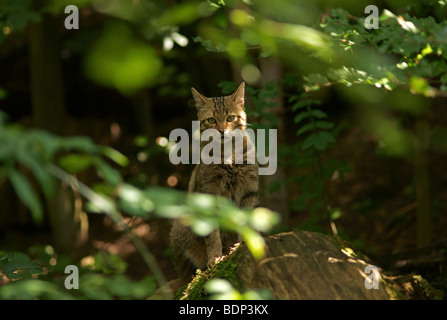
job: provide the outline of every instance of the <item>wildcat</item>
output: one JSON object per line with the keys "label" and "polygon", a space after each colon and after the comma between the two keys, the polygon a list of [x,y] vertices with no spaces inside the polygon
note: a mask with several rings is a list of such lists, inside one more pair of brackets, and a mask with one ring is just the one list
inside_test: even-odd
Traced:
{"label": "wildcat", "polygon": [[[258,193],[259,187],[257,162],[251,163],[246,161],[249,150],[254,151],[254,144],[247,135],[244,139],[243,150],[232,149],[232,156],[228,159],[223,159],[225,152],[221,152],[223,161],[218,164],[207,164],[201,163],[197,164],[193,171],[189,183],[188,190],[189,194],[194,192],[211,194],[229,198],[238,206],[242,208],[253,208],[258,206]],[[173,252],[174,265],[181,280],[185,283],[189,282],[196,269],[202,269],[215,264],[216,258],[228,253],[230,248],[241,240],[239,235],[227,232],[221,232],[218,228],[206,237],[201,237],[195,234],[189,227],[184,225],[181,220],[174,220],[170,235]],[[196,104],[198,120],[200,121],[200,132],[212,128],[217,130],[224,139],[220,140],[231,139],[231,133],[238,132],[243,134],[247,127],[247,118],[245,110],[245,85],[243,81],[236,91],[228,96],[207,98],[192,88],[192,94]],[[243,152],[243,164],[236,164],[234,160],[236,152]],[[201,142],[201,150],[207,143]]]}

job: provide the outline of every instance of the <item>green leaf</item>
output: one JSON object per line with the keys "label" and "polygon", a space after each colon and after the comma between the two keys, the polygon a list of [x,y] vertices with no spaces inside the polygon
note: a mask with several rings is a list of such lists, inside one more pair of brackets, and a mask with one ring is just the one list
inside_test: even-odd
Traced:
{"label": "green leaf", "polygon": [[112,295],[106,288],[109,278],[103,274],[87,273],[89,274],[82,275],[79,282],[83,284],[79,288],[82,293],[88,298],[86,299],[95,300],[109,300],[114,299]]}
{"label": "green leaf", "polygon": [[315,148],[321,151],[326,150],[329,143],[333,143],[335,142],[335,138],[331,133],[326,131],[322,131],[317,134],[317,139],[315,144]]}
{"label": "green leaf", "polygon": [[125,272],[128,266],[127,262],[121,259],[118,255],[106,253],[105,251],[99,251],[94,257],[94,267],[96,271],[101,272],[105,274],[121,274]]}
{"label": "green leaf", "polygon": [[148,218],[150,216],[150,212],[154,210],[155,206],[153,202],[146,196],[146,194],[139,189],[129,184],[124,184],[118,188],[118,194],[120,198],[120,205],[123,210],[128,213],[136,216],[140,216],[144,218]]}
{"label": "green leaf", "polygon": [[225,52],[227,51],[227,47],[224,44],[220,43],[214,43],[210,40],[208,39],[204,39],[200,36],[197,36],[193,38],[193,40],[194,42],[202,44],[202,45],[207,51],[215,53],[220,53]]}
{"label": "green leaf", "polygon": [[192,210],[196,210],[200,212],[211,212],[217,209],[217,198],[210,194],[206,194],[198,193],[196,194],[188,194],[187,196],[186,203]]}
{"label": "green leaf", "polygon": [[42,274],[43,272],[40,266],[40,261],[31,261],[29,257],[25,254],[20,252],[9,252],[0,259],[0,268],[3,274],[10,279],[18,279],[29,278],[33,275]]}
{"label": "green leaf", "polygon": [[305,139],[301,148],[303,149],[301,150],[305,150],[311,147],[316,144],[318,137],[317,138],[317,133],[313,133]]}
{"label": "green leaf", "polygon": [[428,97],[432,95],[432,90],[433,90],[430,86],[428,82],[425,78],[413,76],[410,80],[410,87],[412,92],[414,93],[421,94],[427,97]]}
{"label": "green leaf", "polygon": [[15,155],[18,162],[29,169],[37,180],[42,188],[44,195],[48,198],[55,194],[56,187],[55,180],[48,172],[46,169],[47,162],[43,160],[42,151],[39,147],[40,136],[40,132],[33,131],[32,134],[24,134],[21,138],[17,137],[17,142],[12,144],[15,151]]}
{"label": "green leaf", "polygon": [[330,219],[334,221],[335,220],[339,219],[342,215],[342,211],[338,208],[334,208],[332,209],[331,209],[329,213],[330,217]]}
{"label": "green leaf", "polygon": [[93,142],[89,137],[79,136],[75,136],[73,137],[69,137],[59,138],[58,141],[60,148],[71,151],[72,150],[80,151],[82,152],[91,154],[95,154],[99,151],[100,147]]}
{"label": "green leaf", "polygon": [[311,130],[315,129],[315,124],[311,122],[312,123],[309,123],[305,125],[298,130],[296,134],[298,136],[302,134]]}
{"label": "green leaf", "polygon": [[95,158],[93,162],[96,168],[97,168],[104,179],[107,182],[114,186],[118,185],[123,179],[119,171],[114,168],[100,158]]}
{"label": "green leaf", "polygon": [[311,114],[307,111],[304,111],[299,113],[295,116],[294,121],[296,124],[303,120],[304,119],[309,117],[310,115]]}
{"label": "green leaf", "polygon": [[93,193],[89,198],[90,201],[85,204],[85,210],[94,213],[102,213],[106,214],[114,220],[116,219],[120,220],[121,216],[119,212],[117,212],[116,205],[116,201],[112,197],[104,194],[98,193]]}
{"label": "green leaf", "polygon": [[41,203],[36,193],[33,188],[29,182],[23,174],[16,170],[12,168],[8,170],[8,175],[15,192],[21,201],[30,209],[33,219],[37,223],[41,223],[43,219],[43,212],[42,208]]}
{"label": "green leaf", "polygon": [[40,152],[42,154],[41,158],[48,160],[53,158],[54,154],[60,150],[61,146],[61,141],[66,138],[61,138],[52,134],[49,132],[42,130],[33,130],[29,133],[33,138],[33,147],[35,148],[36,152]]}
{"label": "green leaf", "polygon": [[316,127],[320,129],[330,129],[334,127],[334,123],[326,121],[317,121],[316,123]]}
{"label": "green leaf", "polygon": [[322,131],[322,132],[313,133],[303,141],[302,150],[305,150],[313,146],[318,150],[322,151],[327,149],[328,144],[331,143],[335,142],[335,137],[330,133],[326,131]]}
{"label": "green leaf", "polygon": [[323,85],[329,82],[328,78],[327,77],[320,74],[310,74],[307,76],[303,76],[304,80],[307,82],[312,84]]}
{"label": "green leaf", "polygon": [[110,147],[103,147],[102,150],[103,154],[107,157],[112,160],[119,165],[123,167],[126,167],[129,163],[129,161],[127,157],[118,151]]}
{"label": "green leaf", "polygon": [[269,232],[273,226],[280,222],[280,216],[276,213],[266,208],[259,207],[255,209],[254,209],[250,216],[250,223],[254,229],[263,232]]}
{"label": "green leaf", "polygon": [[265,255],[265,242],[263,238],[260,234],[249,228],[244,228],[241,233],[247,246],[254,258],[258,259],[262,259]]}
{"label": "green leaf", "polygon": [[311,105],[320,105],[321,103],[321,101],[320,100],[308,99],[304,99],[306,100],[301,100],[295,103],[292,108],[292,111],[296,111],[297,109],[304,108]]}
{"label": "green leaf", "polygon": [[70,155],[63,156],[59,159],[58,164],[65,170],[70,173],[78,173],[83,171],[87,169],[92,165],[93,159],[91,155],[85,154],[68,154]]}
{"label": "green leaf", "polygon": [[11,264],[17,264],[15,265],[27,263],[31,260],[30,259],[26,254],[19,252],[7,252],[7,253],[3,255],[0,259],[0,268],[2,268],[3,269],[6,265]]}
{"label": "green leaf", "polygon": [[155,210],[158,216],[168,218],[177,218],[185,213],[184,203],[187,196],[192,196],[169,188],[155,187],[150,187],[144,191],[145,196],[152,201],[155,205]]}
{"label": "green leaf", "polygon": [[315,84],[304,84],[303,87],[305,92],[307,92],[316,91],[320,89],[320,86]]}
{"label": "green leaf", "polygon": [[[295,123],[299,123],[302,120],[309,117],[322,118],[327,118],[327,114],[324,112],[318,109],[313,109],[310,111],[306,111],[298,113],[298,115],[294,118]],[[318,126],[318,121],[317,123],[317,128]]]}
{"label": "green leaf", "polygon": [[209,235],[214,230],[218,227],[217,223],[217,219],[213,218],[209,218],[199,217],[192,216],[190,222],[191,220],[191,227],[194,232],[195,233],[200,236],[204,237]]}
{"label": "green leaf", "polygon": [[446,85],[447,83],[447,73],[444,73],[441,77],[441,79],[440,79],[442,83]]}
{"label": "green leaf", "polygon": [[135,137],[133,141],[136,146],[141,147],[146,147],[148,144],[149,143],[148,138],[146,135],[139,135]]}
{"label": "green leaf", "polygon": [[158,187],[154,186],[154,187],[147,188],[144,192],[148,198],[152,200],[155,204],[157,209],[162,206],[171,205],[177,205],[182,204],[185,200],[186,196],[191,196],[175,190],[168,188]]}
{"label": "green leaf", "polygon": [[48,198],[54,195],[56,188],[56,184],[54,179],[45,169],[42,163],[37,160],[33,155],[29,154],[29,155],[24,153],[18,152],[17,154],[18,160],[21,164],[27,167],[33,174],[36,178],[40,185],[45,196]]}
{"label": "green leaf", "polygon": [[324,112],[318,109],[312,109],[311,113],[313,117],[319,118],[319,119],[323,118],[327,118],[327,114]]}
{"label": "green leaf", "polygon": [[73,299],[73,297],[69,295],[65,291],[58,288],[56,284],[47,281],[32,279],[28,279],[26,280],[16,281],[7,285],[0,287],[0,298],[8,300],[13,299],[28,300],[40,298],[41,299],[52,299],[56,300],[67,299]]}

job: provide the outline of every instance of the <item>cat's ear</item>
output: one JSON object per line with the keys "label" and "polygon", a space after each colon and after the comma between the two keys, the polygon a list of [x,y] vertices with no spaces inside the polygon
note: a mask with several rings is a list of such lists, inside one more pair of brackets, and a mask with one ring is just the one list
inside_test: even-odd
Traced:
{"label": "cat's ear", "polygon": [[244,110],[245,108],[244,104],[245,100],[245,82],[242,82],[239,86],[237,90],[231,95],[231,99],[234,101],[235,105],[242,107]]}
{"label": "cat's ear", "polygon": [[195,101],[196,108],[199,109],[206,105],[204,104],[207,102],[208,98],[200,94],[196,89],[192,88],[191,89],[191,90],[193,97]]}

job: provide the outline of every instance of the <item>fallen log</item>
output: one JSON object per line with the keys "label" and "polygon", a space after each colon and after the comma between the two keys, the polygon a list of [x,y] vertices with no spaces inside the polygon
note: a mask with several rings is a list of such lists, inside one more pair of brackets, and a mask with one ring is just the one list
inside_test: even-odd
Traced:
{"label": "fallen log", "polygon": [[205,285],[210,279],[219,278],[229,280],[234,287],[240,291],[266,289],[270,291],[272,299],[314,299],[345,300],[438,299],[442,298],[442,293],[434,289],[424,280],[419,276],[411,276],[395,277],[385,274],[379,267],[374,265],[367,257],[355,252],[347,243],[337,238],[313,232],[287,232],[265,238],[266,248],[266,254],[263,259],[257,260],[252,256],[244,243],[240,245],[213,268],[200,272],[186,288],[180,289],[177,293],[177,299],[203,299],[207,297]]}

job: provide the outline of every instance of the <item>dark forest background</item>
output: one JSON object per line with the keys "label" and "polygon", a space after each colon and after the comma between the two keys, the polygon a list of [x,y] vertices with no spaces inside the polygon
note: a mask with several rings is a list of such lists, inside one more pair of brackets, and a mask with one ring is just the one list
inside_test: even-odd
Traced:
{"label": "dark forest background", "polygon": [[[447,62],[446,1],[292,1],[257,1],[219,0],[197,1],[99,0],[1,0],[0,11],[0,298],[148,298],[159,284],[175,278],[168,238],[171,218],[189,214],[199,235],[217,224],[236,231],[242,230],[254,253],[258,250],[256,237],[249,230],[257,229],[269,234],[295,229],[334,234],[349,241],[383,268],[392,272],[420,274],[439,290],[446,289],[447,199]],[[184,200],[192,165],[173,165],[169,160],[169,133],[176,128],[190,129],[196,115],[190,87],[209,97],[230,94],[242,81],[246,82],[246,109],[253,128],[278,129],[278,170],[274,175],[261,177],[261,205],[269,210],[258,211],[252,220],[246,211],[240,220],[229,217],[238,210],[225,203],[221,218],[211,217],[208,201]],[[64,269],[69,263],[79,266],[84,287],[76,294],[63,289]],[[366,29],[367,5],[377,6],[379,29]],[[76,11],[63,12],[70,4],[79,9],[79,29],[68,29]],[[35,291],[29,290],[35,282],[40,286]]]}

